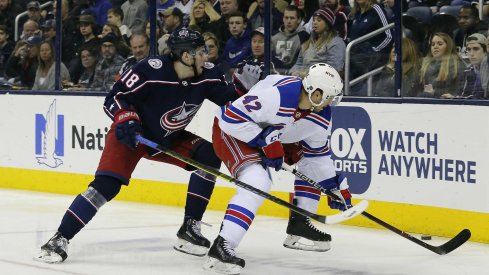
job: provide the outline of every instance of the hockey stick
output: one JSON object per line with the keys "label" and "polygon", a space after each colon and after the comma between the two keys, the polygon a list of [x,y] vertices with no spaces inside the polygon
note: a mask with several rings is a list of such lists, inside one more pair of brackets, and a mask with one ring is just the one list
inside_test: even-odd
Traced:
{"label": "hockey stick", "polygon": [[352,218],[358,215],[368,207],[368,202],[362,204],[358,204],[354,207],[342,213],[328,216],[324,216],[313,213],[296,206],[285,201],[270,194],[245,183],[221,172],[217,169],[203,164],[192,159],[183,156],[174,151],[170,150],[139,135],[135,137],[140,143],[159,151],[208,173],[225,180],[233,183],[240,187],[276,203],[290,209],[295,212],[325,224],[336,224]]}
{"label": "hockey stick", "polygon": [[[395,227],[384,221],[383,221],[367,212],[363,211],[361,214],[365,217],[376,223],[401,236],[419,245],[440,255],[447,254],[454,250],[466,242],[470,238],[471,234],[470,229],[464,229],[460,232],[454,237],[447,242],[439,246],[434,246],[427,243]],[[293,168],[285,164],[282,167],[282,169],[290,172],[299,178],[305,181],[321,191],[329,195],[324,188],[316,182],[310,178]],[[331,196],[331,198],[337,200],[342,201],[338,196]]]}

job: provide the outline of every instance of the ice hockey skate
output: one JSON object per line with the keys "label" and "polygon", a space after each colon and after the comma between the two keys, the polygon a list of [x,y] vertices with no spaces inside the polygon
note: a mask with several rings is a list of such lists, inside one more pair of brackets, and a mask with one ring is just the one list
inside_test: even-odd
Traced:
{"label": "ice hockey skate", "polygon": [[239,274],[244,267],[245,263],[244,259],[237,257],[235,251],[223,237],[218,236],[210,249],[208,254],[209,258],[203,266],[204,269],[224,274]]}
{"label": "ice hockey skate", "polygon": [[328,234],[319,230],[311,223],[310,219],[292,211],[286,231],[288,235],[283,243],[284,247],[294,249],[310,251],[323,252],[328,251],[330,247],[331,236]]}
{"label": "ice hockey skate", "polygon": [[192,255],[199,256],[204,256],[210,246],[210,241],[204,237],[201,233],[201,221],[197,221],[194,219],[186,217],[181,227],[177,233],[178,240],[174,245],[174,249],[178,251]]}
{"label": "ice hockey skate", "polygon": [[48,242],[41,247],[41,251],[34,258],[34,260],[40,261],[48,263],[60,263],[64,261],[67,257],[67,252],[68,240],[61,235],[58,231]]}

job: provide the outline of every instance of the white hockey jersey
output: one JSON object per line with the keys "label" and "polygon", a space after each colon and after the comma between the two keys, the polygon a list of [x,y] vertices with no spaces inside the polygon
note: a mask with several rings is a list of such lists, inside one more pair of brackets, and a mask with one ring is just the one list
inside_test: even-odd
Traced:
{"label": "white hockey jersey", "polygon": [[300,142],[305,156],[298,162],[298,170],[307,175],[317,182],[334,177],[335,173],[333,162],[330,157],[331,153],[329,146],[329,137],[331,133],[331,107],[328,106],[318,113],[311,112],[304,116],[304,112],[297,109],[303,81],[298,77],[275,75],[270,75],[258,83],[246,94],[234,101],[231,105],[223,107],[219,110],[217,116],[220,128],[227,134],[247,143],[254,139],[267,127],[272,125],[281,133],[280,140],[284,144]]}

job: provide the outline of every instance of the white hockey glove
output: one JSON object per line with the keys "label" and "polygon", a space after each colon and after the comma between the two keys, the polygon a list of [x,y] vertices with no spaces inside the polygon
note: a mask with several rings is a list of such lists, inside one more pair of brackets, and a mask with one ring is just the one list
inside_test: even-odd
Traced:
{"label": "white hockey glove", "polygon": [[244,94],[248,92],[257,82],[263,78],[263,69],[264,65],[263,62],[259,62],[257,59],[252,61],[248,60],[240,63],[235,71],[232,76],[233,80],[232,81],[236,88],[240,94]]}

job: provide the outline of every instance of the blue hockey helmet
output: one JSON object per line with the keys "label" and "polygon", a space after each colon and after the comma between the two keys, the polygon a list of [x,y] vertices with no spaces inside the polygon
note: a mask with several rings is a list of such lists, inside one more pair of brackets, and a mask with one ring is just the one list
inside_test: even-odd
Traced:
{"label": "blue hockey helmet", "polygon": [[183,52],[188,52],[194,55],[196,49],[200,47],[205,46],[205,42],[202,35],[198,32],[183,27],[176,30],[172,33],[168,39],[167,44],[174,58],[179,58]]}

